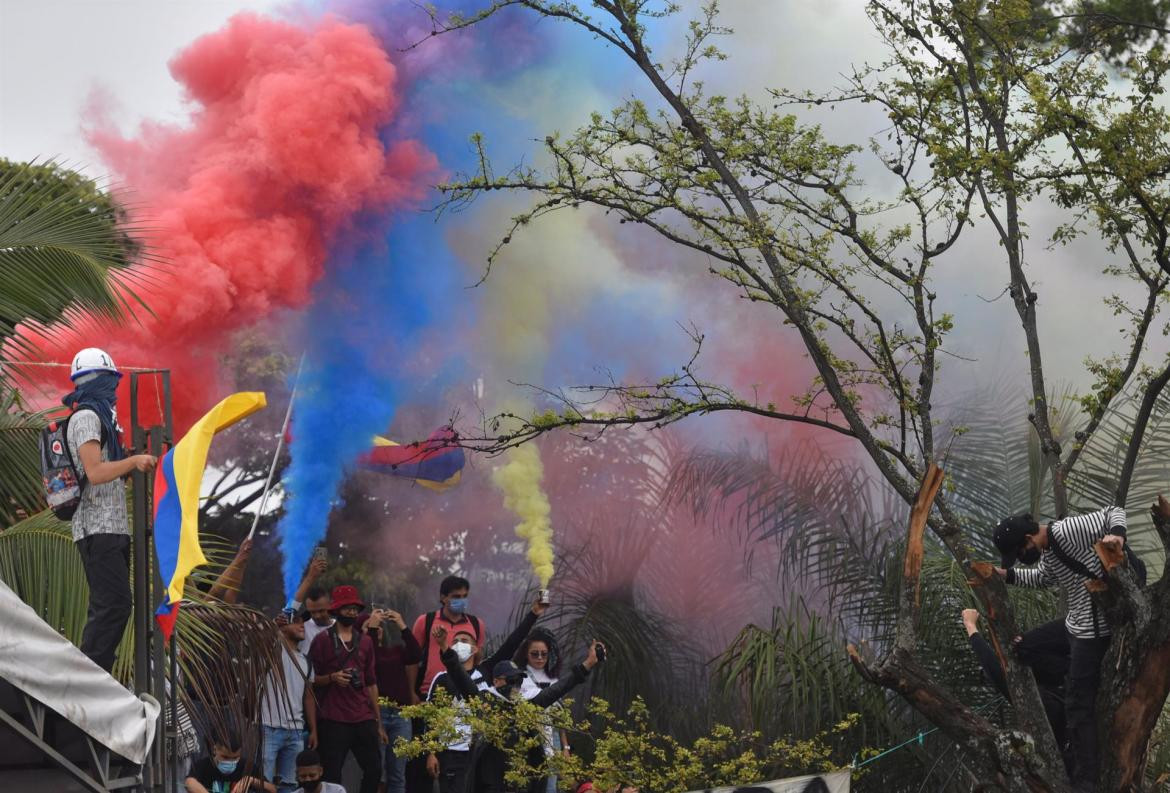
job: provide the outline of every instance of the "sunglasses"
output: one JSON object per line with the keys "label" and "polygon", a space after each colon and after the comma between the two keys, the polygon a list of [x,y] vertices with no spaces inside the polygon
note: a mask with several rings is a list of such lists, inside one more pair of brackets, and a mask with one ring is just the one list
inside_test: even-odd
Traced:
{"label": "sunglasses", "polygon": [[546,651],[530,650],[528,653],[528,657],[535,658],[545,658],[550,654]]}

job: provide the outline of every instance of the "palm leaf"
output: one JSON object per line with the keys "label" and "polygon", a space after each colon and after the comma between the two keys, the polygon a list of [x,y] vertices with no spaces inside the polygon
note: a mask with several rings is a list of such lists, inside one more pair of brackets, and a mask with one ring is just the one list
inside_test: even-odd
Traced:
{"label": "palm leaf", "polygon": [[147,270],[130,267],[129,253],[136,253],[140,262],[153,259],[147,251],[136,249],[130,237],[143,229],[120,223],[122,210],[99,191],[94,184],[56,166],[29,164],[6,167],[0,179],[0,278],[6,286],[0,294],[0,336],[11,336],[22,321],[42,325],[76,318],[82,314],[112,320],[121,319],[133,303],[139,302],[129,287],[146,274]]}
{"label": "palm leaf", "polygon": [[[176,627],[180,674],[185,684],[179,688],[183,703],[203,734],[214,736],[235,732],[244,740],[245,756],[252,757],[259,746],[259,705],[267,675],[272,672],[277,686],[283,689],[281,647],[273,621],[250,608],[211,601],[203,593],[231,559],[234,546],[220,539],[204,537],[201,542],[210,565],[198,569],[189,577]],[[80,557],[74,549],[70,527],[46,510],[0,533],[0,576],[40,617],[77,645],[86,619],[89,591]],[[134,619],[129,620],[121,641],[112,675],[130,687],[133,683]]]}
{"label": "palm leaf", "polygon": [[44,413],[32,413],[22,410],[16,392],[0,393],[0,525],[11,525],[26,515],[40,511],[45,505],[40,469],[38,445],[40,433],[45,424]]}

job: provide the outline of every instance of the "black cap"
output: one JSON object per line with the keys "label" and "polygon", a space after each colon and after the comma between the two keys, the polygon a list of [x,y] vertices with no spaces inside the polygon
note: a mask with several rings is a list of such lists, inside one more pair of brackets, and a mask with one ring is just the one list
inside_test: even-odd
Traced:
{"label": "black cap", "polygon": [[500,660],[493,668],[493,678],[502,678],[506,680],[510,680],[527,677],[526,673],[522,670],[511,660]]}
{"label": "black cap", "polygon": [[1001,553],[1002,565],[1005,569],[1010,568],[1016,563],[1019,553],[1027,537],[1036,533],[1039,526],[1030,514],[1020,514],[1003,519],[994,530],[993,539],[996,546]]}

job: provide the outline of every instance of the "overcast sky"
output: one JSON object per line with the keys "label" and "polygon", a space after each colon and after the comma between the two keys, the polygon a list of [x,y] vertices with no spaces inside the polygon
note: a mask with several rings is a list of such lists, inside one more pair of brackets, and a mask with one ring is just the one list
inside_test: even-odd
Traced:
{"label": "overcast sky", "polygon": [[104,94],[121,129],[128,129],[141,119],[180,121],[184,115],[180,93],[166,66],[170,58],[199,35],[215,30],[234,13],[243,10],[268,11],[279,4],[270,0],[0,0],[0,34],[5,42],[0,49],[0,156],[15,160],[55,157],[98,177],[105,174],[82,138],[79,125],[87,102],[96,90]]}
{"label": "overcast sky", "polygon": [[[130,132],[140,120],[181,122],[185,115],[182,97],[167,68],[168,60],[194,39],[221,26],[229,16],[245,9],[271,13],[285,3],[268,0],[0,0],[0,155],[13,160],[55,157],[96,177],[107,175],[83,140],[81,125],[87,103],[97,94],[119,128]],[[725,4],[724,21],[736,30],[735,38],[721,42],[733,57],[710,74],[712,87],[731,93],[746,92],[762,99],[767,86],[826,88],[853,65],[880,57],[881,45],[865,17],[862,0],[735,0]],[[1099,274],[1104,255],[1093,244],[1053,251],[1033,243],[1030,254],[1045,310],[1042,321],[1049,336],[1076,342],[1048,345],[1056,379],[1078,379],[1085,352],[1105,352],[1113,338],[1085,326],[1084,315],[1106,317],[1099,301],[1105,285]],[[989,308],[979,297],[998,295],[1006,278],[994,241],[974,235],[963,263],[937,275],[945,283],[954,278],[948,308],[960,310],[960,338],[953,340],[959,351],[989,360],[997,372],[1003,357],[1022,366],[1023,344],[1007,301]],[[843,109],[825,119],[827,135],[835,141],[857,141],[864,111]],[[1032,231],[1042,233],[1041,222]]]}

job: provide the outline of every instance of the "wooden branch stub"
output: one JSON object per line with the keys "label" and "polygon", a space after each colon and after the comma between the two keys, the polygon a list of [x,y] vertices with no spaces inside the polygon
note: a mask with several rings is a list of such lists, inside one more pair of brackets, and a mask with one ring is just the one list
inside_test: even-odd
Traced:
{"label": "wooden branch stub", "polygon": [[943,470],[931,462],[927,470],[911,511],[906,555],[904,565],[904,587],[914,586],[914,607],[916,611],[921,606],[921,571],[924,554],[924,535],[934,500],[944,479]]}
{"label": "wooden branch stub", "polygon": [[974,576],[969,576],[967,580],[968,585],[974,588],[983,586],[996,575],[994,564],[987,562],[971,562],[970,569]]}
{"label": "wooden branch stub", "polygon": [[1106,573],[1112,573],[1116,568],[1125,566],[1127,562],[1123,544],[1119,542],[1107,544],[1103,541],[1099,541],[1094,544],[1094,549]]}

